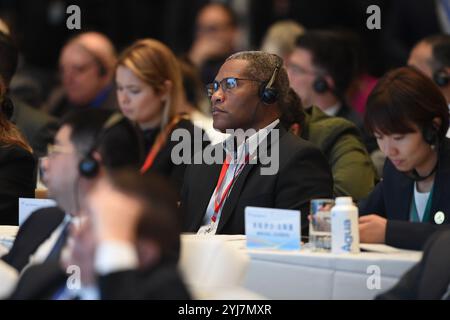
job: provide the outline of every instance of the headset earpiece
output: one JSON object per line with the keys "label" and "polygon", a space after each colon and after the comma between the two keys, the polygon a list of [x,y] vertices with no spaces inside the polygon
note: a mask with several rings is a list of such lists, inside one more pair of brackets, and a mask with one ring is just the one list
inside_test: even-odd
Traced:
{"label": "headset earpiece", "polygon": [[324,77],[322,76],[318,76],[315,80],[313,84],[313,88],[316,93],[324,93],[328,91],[330,89],[328,84]]}
{"label": "headset earpiece", "polygon": [[79,171],[80,175],[88,179],[93,178],[98,174],[100,167],[99,162],[94,158],[93,153],[100,144],[106,133],[112,128],[124,119],[124,117],[121,113],[115,112],[106,120],[103,126],[89,151],[79,163]]}
{"label": "headset earpiece", "polygon": [[267,82],[263,82],[261,86],[260,85],[259,94],[260,98],[263,103],[269,105],[275,103],[278,99],[278,91],[274,86],[275,81],[277,77],[278,72],[280,68],[280,64],[277,64],[275,68],[269,81]]}
{"label": "headset earpiece", "polygon": [[436,84],[441,87],[442,87],[446,86],[449,82],[450,81],[450,77],[446,70],[444,68],[433,73],[433,79]]}
{"label": "headset earpiece", "polygon": [[428,125],[430,126],[425,126],[422,131],[423,137],[426,142],[430,145],[437,145],[439,140],[439,138],[437,130],[433,125]]}

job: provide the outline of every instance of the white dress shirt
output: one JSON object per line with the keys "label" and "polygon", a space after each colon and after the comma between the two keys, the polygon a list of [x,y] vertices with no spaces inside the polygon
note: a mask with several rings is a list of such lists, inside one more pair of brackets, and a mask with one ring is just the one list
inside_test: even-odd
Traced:
{"label": "white dress shirt", "polygon": [[[227,156],[236,161],[231,161],[226,173],[222,185],[222,191],[234,180],[234,181],[227,196],[231,193],[233,187],[239,175],[237,170],[244,160],[247,151],[251,159],[255,158],[258,149],[258,145],[265,139],[270,132],[281,120],[277,119],[267,126],[259,130],[244,142],[239,144],[239,141],[244,141],[244,137],[240,137],[235,135],[224,141],[224,148]],[[212,194],[203,219],[203,226],[199,229],[198,234],[207,234],[212,235],[216,233],[222,210],[227,200],[225,199],[217,214],[216,222],[211,221],[214,214],[215,198],[216,198],[217,188],[215,188]],[[233,150],[234,140],[237,140],[239,145],[237,148],[236,152]]]}

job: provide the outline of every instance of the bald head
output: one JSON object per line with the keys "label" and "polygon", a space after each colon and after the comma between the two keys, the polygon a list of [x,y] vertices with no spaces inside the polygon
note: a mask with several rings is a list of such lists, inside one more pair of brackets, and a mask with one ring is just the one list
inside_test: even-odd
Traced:
{"label": "bald head", "polygon": [[98,32],[87,32],[79,35],[71,40],[66,46],[75,45],[80,46],[87,51],[102,63],[103,66],[109,71],[114,69],[116,62],[116,52],[114,47],[111,41],[104,35]]}
{"label": "bald head", "polygon": [[113,45],[109,39],[103,34],[96,32],[87,32],[79,35],[70,40],[63,48],[61,52],[59,61],[63,84],[70,102],[76,105],[85,105],[91,103],[99,93],[107,87],[111,83],[116,62],[116,53]]}

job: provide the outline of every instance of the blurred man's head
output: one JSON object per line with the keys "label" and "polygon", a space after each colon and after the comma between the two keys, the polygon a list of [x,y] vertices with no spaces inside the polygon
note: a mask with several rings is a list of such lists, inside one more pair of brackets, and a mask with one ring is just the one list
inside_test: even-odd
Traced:
{"label": "blurred man's head", "polygon": [[[118,114],[112,116],[111,112],[100,110],[83,110],[70,114],[62,120],[60,128],[56,134],[54,144],[49,147],[48,157],[43,163],[44,174],[43,179],[48,188],[49,196],[55,200],[59,206],[69,213],[76,215],[80,205],[79,201],[84,196],[79,194],[82,190],[79,185],[88,186],[106,171],[126,167],[132,167],[137,171],[141,163],[141,142],[134,125],[124,118],[122,118],[112,125],[105,125]],[[97,176],[89,179],[84,177],[80,174],[80,162],[87,158],[92,158],[99,166]]]}
{"label": "blurred man's head", "polygon": [[85,105],[91,103],[96,97],[100,93],[111,83],[112,78],[116,61],[116,55],[114,47],[110,40],[105,35],[95,32],[88,32],[79,35],[70,40],[62,49],[59,63],[63,86],[71,103],[75,105]]}
{"label": "blurred man's head", "polygon": [[307,107],[315,105],[324,110],[335,105],[340,102],[344,102],[344,97],[348,89],[354,78],[356,70],[356,51],[351,46],[346,34],[332,31],[309,31],[297,38],[296,47],[289,57],[287,64],[288,73],[291,86],[300,97],[304,106]]}
{"label": "blurred man's head", "polygon": [[418,69],[435,82],[440,88],[448,103],[450,102],[450,36],[441,34],[439,35],[434,35],[423,39],[415,45],[410,54],[408,61],[408,65],[412,66]]}
{"label": "blurred man's head", "polygon": [[195,33],[196,40],[203,38],[213,41],[221,42],[225,51],[222,55],[230,52],[235,46],[237,27],[237,22],[235,14],[228,6],[218,3],[212,3],[214,4],[209,4],[203,7],[199,12],[196,19],[196,35]]}
{"label": "blurred man's head", "polygon": [[135,171],[125,170],[111,172],[99,181],[88,197],[88,209],[98,241],[107,240],[112,240],[131,243],[135,243],[141,266],[145,267],[156,263],[162,258],[177,259],[179,247],[179,238],[181,227],[181,216],[177,207],[177,196],[166,180],[154,174],[142,175]]}

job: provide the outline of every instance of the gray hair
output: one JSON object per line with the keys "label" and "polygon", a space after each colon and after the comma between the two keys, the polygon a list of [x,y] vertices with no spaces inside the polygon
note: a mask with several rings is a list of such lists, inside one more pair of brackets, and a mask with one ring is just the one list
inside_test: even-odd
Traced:
{"label": "gray hair", "polygon": [[278,65],[279,70],[273,86],[278,92],[278,103],[280,107],[285,107],[290,86],[286,70],[283,66],[283,59],[277,55],[261,51],[244,51],[235,53],[228,57],[226,61],[233,60],[242,60],[249,61],[244,76],[261,81],[269,81]]}

